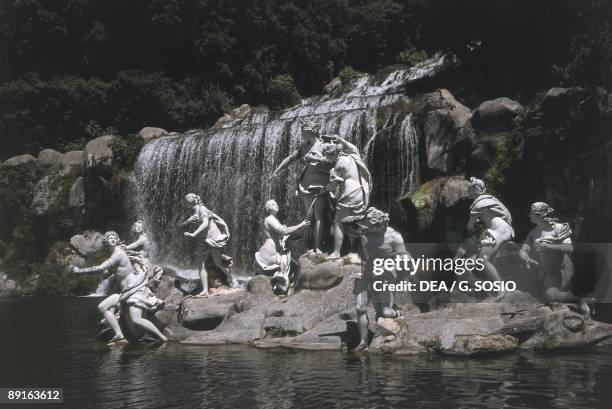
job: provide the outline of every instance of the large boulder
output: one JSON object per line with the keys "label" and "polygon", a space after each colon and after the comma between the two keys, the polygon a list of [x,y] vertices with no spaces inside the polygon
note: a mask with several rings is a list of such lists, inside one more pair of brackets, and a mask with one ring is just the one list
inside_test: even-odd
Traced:
{"label": "large boulder", "polygon": [[88,257],[95,254],[102,249],[103,245],[103,235],[97,231],[88,230],[82,233],[72,236],[70,240],[70,244],[73,249],[80,255],[84,257]]}
{"label": "large boulder", "polygon": [[453,173],[470,153],[474,133],[470,121],[472,115],[470,109],[457,101],[447,89],[442,89],[424,96],[422,106],[419,114],[421,130],[423,136],[428,169],[437,173]]}
{"label": "large boulder", "polygon": [[234,305],[242,296],[242,292],[230,292],[215,296],[201,297],[190,297],[185,299],[181,304],[179,311],[179,320],[186,328],[194,330],[211,330],[215,328],[227,317],[234,311]]}
{"label": "large boulder", "polygon": [[89,168],[96,168],[109,169],[111,166],[113,157],[112,144],[114,137],[113,135],[103,135],[88,142],[85,147],[86,161],[86,166]]}
{"label": "large boulder", "polygon": [[51,214],[60,214],[64,210],[68,208],[68,196],[70,184],[58,173],[53,173],[43,177],[38,181],[34,189],[34,195],[31,204],[31,208],[36,216],[41,216]]}
{"label": "large boulder", "polygon": [[63,154],[59,152],[52,149],[45,149],[40,151],[38,155],[38,159],[39,165],[45,168],[48,168],[56,166],[61,166],[64,156]]}
{"label": "large boulder", "polygon": [[27,154],[15,156],[5,161],[3,164],[4,167],[13,168],[25,168],[31,171],[35,171],[38,167],[38,161],[34,156]]}
{"label": "large boulder", "polygon": [[77,253],[69,243],[61,242],[57,242],[52,245],[48,254],[45,260],[45,265],[59,266],[66,268],[72,265],[80,267],[85,267],[87,263],[85,257],[82,255]]}
{"label": "large boulder", "polygon": [[518,102],[505,97],[495,99],[482,102],[478,108],[474,112],[471,121],[476,130],[488,134],[492,134],[509,131],[515,127],[514,118],[523,111],[523,106]]}
{"label": "large boulder", "polygon": [[168,134],[168,132],[162,128],[152,127],[144,127],[138,132],[137,137],[141,139],[146,143],[147,143],[155,139],[159,138]]}
{"label": "large boulder", "polygon": [[64,154],[62,160],[62,176],[69,177],[75,177],[81,175],[83,171],[85,160],[85,155],[84,151],[71,151]]}
{"label": "large boulder", "polygon": [[262,275],[257,275],[248,281],[247,286],[247,291],[254,294],[261,295],[266,295],[270,296],[274,295],[270,279],[266,276]]}
{"label": "large boulder", "polygon": [[608,96],[606,90],[598,89],[595,93],[594,91],[579,87],[566,88],[556,87],[547,91],[540,103],[543,114],[543,119],[547,125],[556,126],[575,123],[581,121],[589,121],[593,119],[607,114],[609,110],[608,103]]}
{"label": "large boulder", "polygon": [[468,193],[469,181],[462,177],[455,176],[437,178],[424,183],[417,188],[413,193],[402,198],[400,203],[406,209],[406,213],[414,215],[415,220],[410,224],[418,230],[419,239],[426,242],[449,243],[459,243],[465,234],[468,210],[471,203]]}
{"label": "large boulder", "polygon": [[569,349],[592,346],[612,337],[612,325],[594,321],[575,311],[563,304],[554,304],[520,311],[506,317],[504,326],[498,330],[500,334],[509,335],[521,339],[520,348],[526,350],[540,350]]}
{"label": "large boulder", "polygon": [[354,264],[349,256],[341,259],[330,261],[325,260],[325,257],[312,254],[305,254],[299,258],[299,273],[296,279],[296,289],[324,290],[331,288],[339,284],[349,272],[353,271],[357,268],[360,268],[358,264]]}
{"label": "large boulder", "polygon": [[[534,327],[539,327],[549,320],[555,320],[554,315],[547,307],[539,307],[531,297],[521,297],[518,291],[512,301],[473,303],[450,303],[444,308],[421,314],[408,314],[395,320],[399,330],[392,333],[377,329],[369,351],[396,354],[409,354],[422,352],[424,347],[430,351],[451,355],[479,355],[514,351],[530,340],[527,332],[519,333],[523,328],[519,327],[513,332],[513,324],[522,322],[519,317],[532,314],[541,321]],[[582,346],[586,346],[591,339],[584,333]],[[612,325],[607,331],[612,337]],[[600,335],[599,341],[604,339]]]}

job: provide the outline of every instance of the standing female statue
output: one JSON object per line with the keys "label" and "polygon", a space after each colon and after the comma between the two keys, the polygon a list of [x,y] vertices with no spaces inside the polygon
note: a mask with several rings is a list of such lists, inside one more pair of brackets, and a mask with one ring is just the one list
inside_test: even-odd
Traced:
{"label": "standing female statue", "polygon": [[530,210],[530,220],[537,226],[530,231],[519,253],[520,258],[526,263],[528,269],[535,268],[537,272],[537,277],[543,284],[545,298],[548,302],[579,303],[582,311],[586,315],[590,314],[588,303],[594,303],[594,299],[575,296],[568,288],[574,274],[574,268],[570,255],[574,249],[571,239],[572,230],[567,223],[560,223],[554,215],[554,209],[545,202],[534,202]]}
{"label": "standing female statue", "polygon": [[299,179],[297,191],[302,200],[306,213],[310,213],[311,207],[314,218],[314,237],[312,250],[316,254],[322,254],[322,242],[325,234],[323,230],[325,225],[324,220],[331,222],[332,209],[330,200],[325,188],[329,184],[330,171],[333,166],[324,156],[322,150],[322,141],[320,137],[320,125],[311,121],[305,121],[300,123],[304,143],[295,151],[281,162],[270,178],[275,178],[284,169],[297,160],[301,160],[304,166]]}
{"label": "standing female statue", "polygon": [[209,294],[208,275],[206,268],[206,262],[211,259],[215,266],[224,273],[230,286],[232,286],[233,282],[230,268],[232,264],[231,258],[223,253],[223,249],[230,239],[229,229],[226,223],[217,215],[208,209],[203,205],[200,196],[190,193],[185,196],[185,201],[187,205],[192,207],[194,214],[181,224],[181,226],[186,226],[197,221],[198,225],[195,231],[183,233],[187,237],[195,238],[204,232],[206,235],[204,242],[205,247],[202,253],[199,273],[202,284],[202,292],[197,296],[205,296]]}
{"label": "standing female statue", "polygon": [[257,274],[273,275],[272,284],[275,294],[286,294],[290,284],[291,279],[290,275],[291,265],[291,252],[285,247],[285,242],[292,233],[310,225],[310,221],[306,220],[294,226],[289,227],[280,223],[276,216],[280,210],[275,200],[268,200],[265,205],[264,209],[266,217],[263,224],[263,231],[265,240],[259,251],[255,253],[255,261],[254,265]]}
{"label": "standing female statue", "polygon": [[123,248],[119,245],[120,241],[117,233],[110,231],[104,234],[103,242],[112,252],[110,257],[100,265],[86,268],[71,267],[73,273],[93,273],[108,270],[115,275],[114,279],[120,283],[121,293],[109,296],[98,305],[98,309],[102,312],[107,322],[115,332],[115,336],[111,339],[111,343],[125,341],[120,325],[115,317],[114,310],[117,306],[121,306],[122,310],[127,309],[130,322],[152,333],[164,342],[168,340],[152,322],[142,316],[143,311],[155,311],[163,307],[163,301],[154,296],[148,286],[148,277],[144,271],[135,270]]}

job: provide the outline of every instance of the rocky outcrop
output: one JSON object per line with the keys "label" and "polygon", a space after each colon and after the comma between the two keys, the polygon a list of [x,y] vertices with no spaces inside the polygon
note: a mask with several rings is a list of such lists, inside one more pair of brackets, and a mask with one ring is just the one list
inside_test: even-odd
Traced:
{"label": "rocky outcrop", "polygon": [[469,181],[462,177],[454,176],[433,179],[419,186],[413,193],[402,198],[401,203],[407,214],[414,215],[414,221],[408,225],[418,228],[419,238],[423,241],[457,243],[461,241],[466,231],[467,216],[471,202],[468,195]]}
{"label": "rocky outcrop", "polygon": [[27,154],[15,156],[7,160],[3,164],[3,166],[9,168],[25,168],[31,171],[37,170],[39,165],[37,159],[31,155]]}
{"label": "rocky outcrop", "polygon": [[56,166],[61,166],[64,156],[63,154],[52,149],[45,149],[40,151],[38,155],[38,161],[40,166],[44,168],[50,168]]}
{"label": "rocky outcrop", "polygon": [[102,244],[103,236],[101,233],[92,230],[88,230],[80,234],[75,235],[70,238],[70,244],[75,251],[80,255],[84,257],[88,257],[93,255],[102,249],[103,243]]}
{"label": "rocky outcrop", "polygon": [[612,325],[592,321],[573,311],[566,305],[542,306],[533,300],[519,296],[517,291],[515,299],[521,299],[521,304],[509,301],[462,304],[463,303],[449,304],[446,308],[413,316],[405,316],[395,320],[400,329],[394,334],[384,333],[377,329],[370,347],[370,351],[393,354],[409,354],[421,352],[423,347],[434,352],[450,355],[477,355],[508,352],[518,349],[557,349],[592,346],[612,336]]}
{"label": "rocky outcrop", "polygon": [[324,256],[320,256],[312,254],[306,254],[299,258],[299,273],[296,279],[296,289],[324,290],[338,285],[350,272],[355,270],[357,264],[353,264],[352,260],[348,257],[332,261],[326,261]]}
{"label": "rocky outcrop", "polygon": [[153,127],[144,127],[138,132],[136,136],[141,139],[142,139],[145,144],[153,140],[166,135],[169,133],[167,131],[161,128]]}
{"label": "rocky outcrop", "polygon": [[[359,266],[351,264],[343,272],[342,278],[336,285],[320,290],[298,289],[291,295],[279,298],[272,293],[268,278],[264,276],[253,277],[246,290],[228,290],[206,297],[185,297],[178,288],[178,281],[165,275],[157,295],[165,299],[166,308],[156,313],[157,322],[170,334],[182,343],[196,345],[215,345],[233,343],[245,343],[261,348],[277,348],[315,350],[329,350],[352,349],[360,342],[356,320],[353,274],[360,270]],[[480,302],[458,291],[436,296],[439,300],[429,303],[430,311],[422,313],[414,304],[399,304],[402,315],[396,319],[377,317],[373,307],[368,307],[371,336],[370,352],[403,355],[427,353],[470,356],[512,352],[518,349],[557,349],[582,346],[588,347],[612,337],[612,325],[596,322],[572,310],[573,306],[561,305],[543,306],[529,294],[517,291],[507,293],[499,300],[488,298]],[[329,267],[323,262],[316,264],[302,259],[299,264],[318,271],[308,271],[310,277],[328,276]]]}
{"label": "rocky outcrop", "polygon": [[[70,185],[70,179],[62,177],[60,173],[52,173],[45,176],[38,181],[34,189],[34,194],[31,205],[31,208],[35,216],[53,215],[62,215],[68,208]],[[49,220],[52,223],[56,220]]]}
{"label": "rocky outcrop", "polygon": [[235,108],[230,111],[226,113],[220,118],[216,122],[213,127],[216,128],[224,128],[229,127],[234,125],[240,121],[252,116],[252,114],[263,113],[269,112],[268,108],[264,106],[251,107],[249,104],[244,104],[239,107]]}
{"label": "rocky outcrop", "polygon": [[419,115],[424,145],[427,169],[440,173],[453,173],[470,152],[473,135],[473,131],[470,121],[472,115],[470,109],[457,101],[449,91],[445,89],[425,95]]}
{"label": "rocky outcrop", "polygon": [[85,202],[85,193],[84,178],[79,176],[71,187],[69,193],[69,206],[72,208],[80,208],[84,206]]}
{"label": "rocky outcrop", "polygon": [[74,177],[79,176],[83,172],[85,160],[85,155],[84,151],[72,151],[65,153],[62,159],[62,170],[61,174],[65,177]]}
{"label": "rocky outcrop", "polygon": [[515,127],[514,120],[524,109],[522,105],[518,102],[505,97],[495,99],[482,102],[474,112],[471,121],[474,127],[478,132],[482,132],[488,134],[493,134],[501,132],[506,132],[511,130]]}
{"label": "rocky outcrop", "polygon": [[86,165],[89,168],[110,169],[113,157],[112,144],[114,137],[113,135],[103,135],[88,142],[85,147]]}
{"label": "rocky outcrop", "polygon": [[[354,307],[354,297],[352,293],[352,285],[351,272],[347,269],[337,285],[325,290],[300,290],[286,298],[278,298],[269,291],[263,290],[265,277],[254,277],[258,283],[248,286],[257,293],[248,292],[223,294],[206,298],[188,298],[184,303],[190,312],[186,314],[181,311],[183,318],[199,317],[205,320],[226,317],[213,331],[205,331],[187,338],[182,342],[192,344],[208,344],[258,342],[265,342],[266,346],[276,346],[279,338],[295,337],[304,333],[330,318]],[[324,273],[317,274],[311,271],[311,276],[324,276]],[[202,311],[199,315],[193,311]],[[359,267],[353,265],[352,270]]]}

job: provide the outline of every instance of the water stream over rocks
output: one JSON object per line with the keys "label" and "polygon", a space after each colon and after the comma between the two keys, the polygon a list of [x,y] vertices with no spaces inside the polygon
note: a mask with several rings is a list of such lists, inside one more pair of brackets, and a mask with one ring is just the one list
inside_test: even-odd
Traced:
{"label": "water stream over rocks", "polygon": [[419,183],[418,136],[413,123],[412,98],[403,92],[408,84],[435,75],[444,66],[445,56],[438,56],[407,70],[394,71],[381,80],[369,75],[353,79],[349,89],[339,96],[310,97],[299,105],[280,112],[253,112],[227,126],[170,135],[148,143],[141,151],[135,170],[137,182],[138,208],[157,246],[158,262],[184,267],[193,266],[194,243],[183,237],[183,230],[177,224],[189,215],[189,210],[183,207],[183,196],[190,191],[199,194],[207,207],[221,216],[229,225],[232,237],[227,251],[234,259],[236,272],[250,272],[253,256],[261,243],[262,204],[272,197],[280,204],[280,219],[288,224],[298,223],[303,216],[300,202],[294,192],[301,167],[296,164],[274,181],[268,180],[275,167],[302,142],[299,119],[308,119],[320,122],[322,134],[337,134],[355,144],[361,151],[373,176],[372,204],[387,210],[398,195],[412,192]]}

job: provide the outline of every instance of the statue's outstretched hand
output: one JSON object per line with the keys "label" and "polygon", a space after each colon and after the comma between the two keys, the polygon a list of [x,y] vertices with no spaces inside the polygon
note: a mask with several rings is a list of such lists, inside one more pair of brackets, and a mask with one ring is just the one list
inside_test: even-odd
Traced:
{"label": "statue's outstretched hand", "polygon": [[300,223],[300,228],[304,228],[305,227],[310,226],[311,222],[310,220],[305,220]]}
{"label": "statue's outstretched hand", "polygon": [[189,232],[184,232],[184,236],[189,237],[195,237],[195,235],[193,233]]}
{"label": "statue's outstretched hand", "polygon": [[69,268],[72,273],[80,273],[81,271],[81,269],[79,267],[71,265],[70,268]]}

